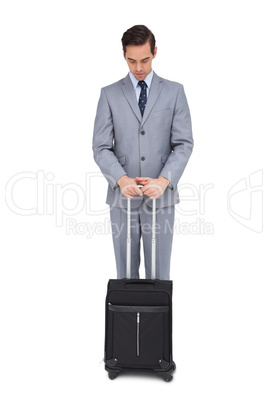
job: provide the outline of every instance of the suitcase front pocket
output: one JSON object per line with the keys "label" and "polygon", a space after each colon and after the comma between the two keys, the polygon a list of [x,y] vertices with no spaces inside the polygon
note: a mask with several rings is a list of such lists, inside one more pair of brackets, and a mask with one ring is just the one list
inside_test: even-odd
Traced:
{"label": "suitcase front pocket", "polygon": [[166,330],[169,324],[169,306],[125,306],[108,304],[109,316],[112,322],[112,357],[118,360],[118,366],[127,367],[157,367],[160,359],[164,359],[165,345],[168,341],[168,330]]}

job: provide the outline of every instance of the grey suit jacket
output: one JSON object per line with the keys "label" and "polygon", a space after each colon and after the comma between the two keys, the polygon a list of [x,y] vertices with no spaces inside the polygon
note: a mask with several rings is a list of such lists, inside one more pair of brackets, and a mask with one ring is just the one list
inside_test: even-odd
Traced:
{"label": "grey suit jacket", "polygon": [[[154,178],[161,176],[166,177],[170,182],[163,195],[156,199],[156,207],[163,207],[176,204],[179,200],[177,185],[181,177],[192,151],[193,143],[190,112],[184,90],[183,85],[161,78],[154,73],[145,111],[142,118],[132,83],[128,75],[123,79],[109,86],[102,88],[97,110],[94,127],[93,142],[94,159],[109,183],[108,188],[106,203],[112,206],[125,208],[127,204],[127,198],[123,196],[117,183],[118,178],[126,174],[132,178],[143,176]],[[137,208],[143,200],[150,205],[152,201],[149,197],[136,195],[131,201],[131,208]]]}

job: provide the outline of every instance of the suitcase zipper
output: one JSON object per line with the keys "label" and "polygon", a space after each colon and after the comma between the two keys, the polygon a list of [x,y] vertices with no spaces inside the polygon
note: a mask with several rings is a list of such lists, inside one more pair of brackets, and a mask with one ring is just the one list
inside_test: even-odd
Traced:
{"label": "suitcase zipper", "polygon": [[140,314],[141,312],[148,313],[153,313],[168,312],[169,310],[169,306],[130,306],[120,305],[116,305],[109,303],[108,304],[108,309],[115,312],[127,312],[131,313],[131,312],[135,313],[139,312]]}
{"label": "suitcase zipper", "polygon": [[140,344],[139,340],[140,336],[140,312],[137,312],[137,356],[140,356]]}

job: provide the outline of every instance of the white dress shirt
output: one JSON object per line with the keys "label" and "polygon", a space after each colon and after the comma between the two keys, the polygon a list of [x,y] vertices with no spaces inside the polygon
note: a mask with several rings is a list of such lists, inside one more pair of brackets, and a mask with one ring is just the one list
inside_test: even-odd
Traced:
{"label": "white dress shirt", "polygon": [[[141,88],[138,84],[139,82],[131,72],[129,72],[130,79],[131,79],[136,96],[137,100],[137,102],[139,101],[140,91],[141,93]],[[153,75],[153,69],[146,77],[144,80],[146,82],[147,86],[147,100],[148,98],[150,89],[152,81]]]}

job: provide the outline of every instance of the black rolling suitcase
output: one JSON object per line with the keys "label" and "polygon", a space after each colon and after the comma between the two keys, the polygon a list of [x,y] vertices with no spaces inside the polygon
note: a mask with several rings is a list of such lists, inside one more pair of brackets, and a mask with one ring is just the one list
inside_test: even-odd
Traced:
{"label": "black rolling suitcase", "polygon": [[153,200],[152,229],[152,279],[130,279],[130,252],[131,248],[130,227],[130,199],[128,199],[127,271],[126,279],[109,280],[106,299],[105,345],[105,368],[108,372],[109,378],[114,379],[123,370],[155,371],[167,381],[172,381],[175,366],[172,356],[172,281],[155,279],[155,200]]}

